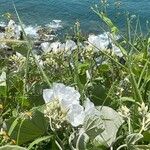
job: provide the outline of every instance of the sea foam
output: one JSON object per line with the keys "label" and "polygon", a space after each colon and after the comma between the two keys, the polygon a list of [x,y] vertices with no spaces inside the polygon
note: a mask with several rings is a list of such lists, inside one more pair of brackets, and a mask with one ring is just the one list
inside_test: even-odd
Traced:
{"label": "sea foam", "polygon": [[60,20],[51,20],[53,21],[46,25],[49,27],[53,29],[59,29],[63,27],[62,25],[62,21]]}

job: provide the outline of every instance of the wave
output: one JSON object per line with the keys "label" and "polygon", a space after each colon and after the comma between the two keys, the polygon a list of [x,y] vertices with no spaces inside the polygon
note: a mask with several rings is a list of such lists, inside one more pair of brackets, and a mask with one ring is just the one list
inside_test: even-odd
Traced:
{"label": "wave", "polygon": [[62,23],[62,21],[60,20],[52,20],[49,24],[45,25],[53,29],[59,29],[63,28]]}

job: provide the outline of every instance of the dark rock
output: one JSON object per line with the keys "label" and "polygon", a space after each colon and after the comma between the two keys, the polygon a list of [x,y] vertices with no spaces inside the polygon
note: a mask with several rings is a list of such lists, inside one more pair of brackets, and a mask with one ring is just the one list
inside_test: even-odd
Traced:
{"label": "dark rock", "polygon": [[5,27],[0,26],[0,32],[5,32]]}
{"label": "dark rock", "polygon": [[125,65],[126,64],[126,60],[122,57],[121,58],[120,56],[119,61],[122,65]]}

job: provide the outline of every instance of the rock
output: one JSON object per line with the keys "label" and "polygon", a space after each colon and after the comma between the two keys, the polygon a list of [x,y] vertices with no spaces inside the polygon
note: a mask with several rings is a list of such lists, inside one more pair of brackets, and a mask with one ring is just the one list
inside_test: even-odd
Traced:
{"label": "rock", "polygon": [[46,42],[51,41],[53,40],[55,36],[53,30],[51,28],[43,27],[45,28],[40,28],[37,32],[39,36],[39,40],[44,41],[48,41]]}
{"label": "rock", "polygon": [[51,43],[50,47],[52,51],[52,52],[57,53],[61,51],[63,49],[60,49],[62,45],[61,43],[57,41],[58,42],[55,42]]}
{"label": "rock", "polygon": [[5,27],[1,26],[0,27],[0,32],[5,32]]}
{"label": "rock", "polygon": [[75,42],[71,40],[67,40],[65,46],[65,50],[68,51],[72,51],[78,48],[77,47],[77,46]]}
{"label": "rock", "polygon": [[38,28],[39,27],[37,27],[28,26],[24,28],[24,30],[27,36],[31,37],[32,38],[38,38],[38,32],[37,34]]}
{"label": "rock", "polygon": [[51,51],[50,43],[48,42],[44,42],[43,44],[42,42],[40,46],[42,50],[44,53],[47,53]]}

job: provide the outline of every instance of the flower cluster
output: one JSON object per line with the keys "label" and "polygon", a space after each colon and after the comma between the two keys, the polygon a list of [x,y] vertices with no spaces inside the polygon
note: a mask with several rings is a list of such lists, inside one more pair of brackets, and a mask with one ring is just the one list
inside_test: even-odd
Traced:
{"label": "flower cluster", "polygon": [[140,116],[141,116],[143,121],[142,122],[143,126],[143,130],[145,131],[149,129],[150,127],[150,114],[148,106],[147,107],[143,101],[141,105],[140,106],[139,108],[138,106],[138,111]]}
{"label": "flower cluster", "polygon": [[130,109],[129,109],[125,106],[121,106],[121,108],[119,110],[119,114],[125,119],[129,118],[130,116]]}
{"label": "flower cluster", "polygon": [[22,68],[25,63],[26,59],[26,57],[25,57],[19,53],[17,51],[16,54],[11,56],[9,59],[10,64],[11,66],[15,71],[16,72],[17,72]]}
{"label": "flower cluster", "polygon": [[148,106],[146,106],[144,102],[139,106],[141,107],[138,107],[138,111],[141,116],[143,117],[147,115],[148,111]]}

